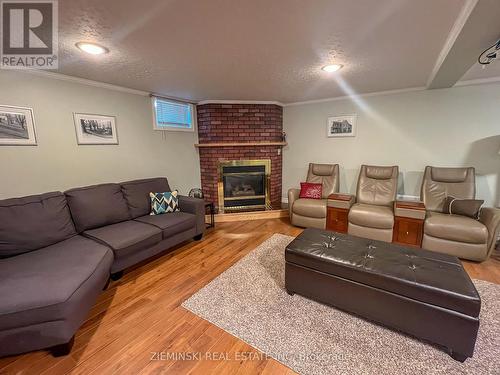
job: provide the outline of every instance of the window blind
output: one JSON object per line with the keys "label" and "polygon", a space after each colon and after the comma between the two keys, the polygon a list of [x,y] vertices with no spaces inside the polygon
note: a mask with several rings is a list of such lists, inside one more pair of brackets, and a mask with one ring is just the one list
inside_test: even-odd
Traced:
{"label": "window blind", "polygon": [[154,107],[156,127],[158,129],[167,129],[171,128],[184,129],[192,129],[193,123],[193,114],[192,105],[188,103],[183,103],[177,102],[155,97],[154,100]]}

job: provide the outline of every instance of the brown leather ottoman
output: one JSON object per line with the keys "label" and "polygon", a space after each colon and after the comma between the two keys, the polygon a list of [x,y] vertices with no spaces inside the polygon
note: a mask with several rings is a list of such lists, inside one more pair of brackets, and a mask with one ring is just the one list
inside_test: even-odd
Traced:
{"label": "brown leather ottoman", "polygon": [[462,362],[468,357],[472,357],[479,327],[480,297],[471,280],[456,257],[424,250],[408,248],[398,245],[315,229],[307,229],[287,246],[285,254],[285,283],[288,294],[297,294],[331,305],[417,337],[446,347],[453,358]]}

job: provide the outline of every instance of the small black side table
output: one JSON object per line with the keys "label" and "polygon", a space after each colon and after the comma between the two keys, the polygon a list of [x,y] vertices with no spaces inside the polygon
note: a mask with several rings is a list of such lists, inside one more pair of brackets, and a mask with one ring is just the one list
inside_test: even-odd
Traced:
{"label": "small black side table", "polygon": [[206,202],[205,205],[205,212],[209,211],[208,212],[210,215],[210,222],[206,224],[206,228],[211,228],[215,227],[215,210],[214,203],[212,202]]}

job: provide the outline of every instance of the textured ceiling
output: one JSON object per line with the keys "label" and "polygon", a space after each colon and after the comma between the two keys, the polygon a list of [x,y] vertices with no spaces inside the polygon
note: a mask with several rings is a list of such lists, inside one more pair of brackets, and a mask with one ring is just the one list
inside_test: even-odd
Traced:
{"label": "textured ceiling", "polygon": [[500,77],[500,60],[497,60],[492,63],[486,66],[476,63],[464,76],[461,80],[465,80],[484,79],[494,77]]}
{"label": "textured ceiling", "polygon": [[[207,0],[189,1],[147,0],[65,0],[59,1],[60,23],[60,73],[166,95],[195,100],[270,100],[284,103],[340,96],[353,92],[363,93],[425,86],[440,52],[465,0],[251,0]],[[103,56],[90,56],[82,53],[73,46],[77,41],[95,41],[109,48],[111,52]],[[326,63],[340,63],[345,65],[340,74],[328,75],[319,69]]]}

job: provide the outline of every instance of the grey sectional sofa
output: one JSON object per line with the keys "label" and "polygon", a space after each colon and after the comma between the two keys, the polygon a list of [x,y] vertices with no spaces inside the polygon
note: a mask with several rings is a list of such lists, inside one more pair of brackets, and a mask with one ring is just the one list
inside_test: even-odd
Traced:
{"label": "grey sectional sofa", "polygon": [[116,279],[120,276],[123,270],[191,238],[201,239],[205,228],[204,216],[205,208],[203,200],[181,196],[179,200],[180,212],[150,216],[149,192],[171,191],[166,178],[154,178],[115,184],[105,184],[73,189],[63,193],[57,192],[0,201],[0,357],[50,347],[54,355],[67,354],[71,348],[74,334],[83,322],[89,310],[111,276]]}

